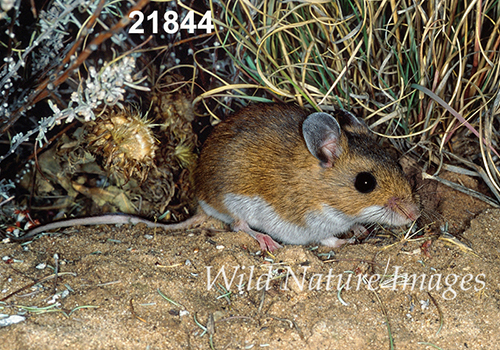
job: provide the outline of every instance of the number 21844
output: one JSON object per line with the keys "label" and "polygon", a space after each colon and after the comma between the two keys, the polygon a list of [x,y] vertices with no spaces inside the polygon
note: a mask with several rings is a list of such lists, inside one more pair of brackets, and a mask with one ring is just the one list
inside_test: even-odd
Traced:
{"label": "number 21844", "polygon": [[[198,23],[195,23],[194,11],[188,11],[187,15],[179,22],[179,14],[175,11],[166,11],[163,17],[164,21],[163,26],[163,31],[168,34],[174,34],[181,30],[186,30],[192,34],[197,30],[204,30],[208,33],[211,33],[214,28],[212,22],[211,11],[206,11]],[[129,18],[133,18],[138,17],[138,20],[130,27],[129,32],[131,34],[144,34],[144,29],[141,27],[144,20],[144,14],[140,11],[133,11],[129,14]],[[146,21],[151,21],[152,27],[152,34],[157,34],[159,30],[158,23],[159,25],[158,11],[154,10],[150,15],[146,17]]]}

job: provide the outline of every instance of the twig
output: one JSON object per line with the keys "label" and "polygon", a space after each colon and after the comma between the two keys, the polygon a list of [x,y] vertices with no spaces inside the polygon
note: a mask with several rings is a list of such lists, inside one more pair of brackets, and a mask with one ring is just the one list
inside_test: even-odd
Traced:
{"label": "twig", "polygon": [[434,298],[430,293],[431,292],[427,292],[428,295],[430,299],[436,307],[438,311],[439,317],[439,321],[440,325],[435,335],[437,336],[440,332],[442,329],[444,325],[444,318],[441,309],[438,304]]}
{"label": "twig", "polygon": [[19,293],[37,284],[39,284],[56,277],[57,276],[62,277],[60,276],[70,275],[74,277],[76,277],[76,273],[68,272],[60,272],[58,275],[54,274],[45,277],[41,279],[23,287],[15,291],[1,299],[0,300],[2,302]]}

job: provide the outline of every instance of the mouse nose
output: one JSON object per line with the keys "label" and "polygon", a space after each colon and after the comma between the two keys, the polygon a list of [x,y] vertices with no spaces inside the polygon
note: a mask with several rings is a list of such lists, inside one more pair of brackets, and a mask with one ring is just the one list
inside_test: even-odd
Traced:
{"label": "mouse nose", "polygon": [[390,209],[406,218],[408,222],[417,220],[420,216],[420,211],[418,207],[415,203],[404,200],[396,197],[389,198],[388,205],[387,205]]}
{"label": "mouse nose", "polygon": [[410,204],[408,209],[406,213],[407,217],[412,221],[413,221],[417,220],[420,216],[420,212],[417,206],[413,204]]}

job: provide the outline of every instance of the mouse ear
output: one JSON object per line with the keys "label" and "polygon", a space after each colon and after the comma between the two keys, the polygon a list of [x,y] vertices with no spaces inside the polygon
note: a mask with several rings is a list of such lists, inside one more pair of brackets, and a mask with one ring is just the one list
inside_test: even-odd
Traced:
{"label": "mouse ear", "polygon": [[341,109],[336,111],[335,112],[335,117],[338,122],[343,128],[348,127],[350,127],[359,130],[357,131],[362,131],[371,134],[367,126],[364,121],[359,119],[352,113],[348,111]]}
{"label": "mouse ear", "polygon": [[322,112],[316,112],[308,116],[303,123],[302,128],[303,135],[308,149],[311,154],[321,161],[321,165],[324,167],[332,167],[335,160],[339,157],[342,152],[339,142],[341,131],[339,123],[329,114]]}

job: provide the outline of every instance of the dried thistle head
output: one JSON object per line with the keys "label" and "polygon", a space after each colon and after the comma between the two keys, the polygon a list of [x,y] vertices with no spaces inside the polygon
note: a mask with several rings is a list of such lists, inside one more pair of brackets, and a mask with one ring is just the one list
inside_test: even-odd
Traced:
{"label": "dried thistle head", "polygon": [[127,180],[134,175],[140,181],[144,180],[147,175],[149,168],[154,166],[155,153],[158,148],[157,142],[154,136],[152,128],[152,123],[142,116],[138,111],[126,108],[127,109],[114,109],[104,113],[97,119],[89,124],[88,146],[90,151],[95,154],[103,157],[104,161],[104,165],[110,174],[119,175]]}

